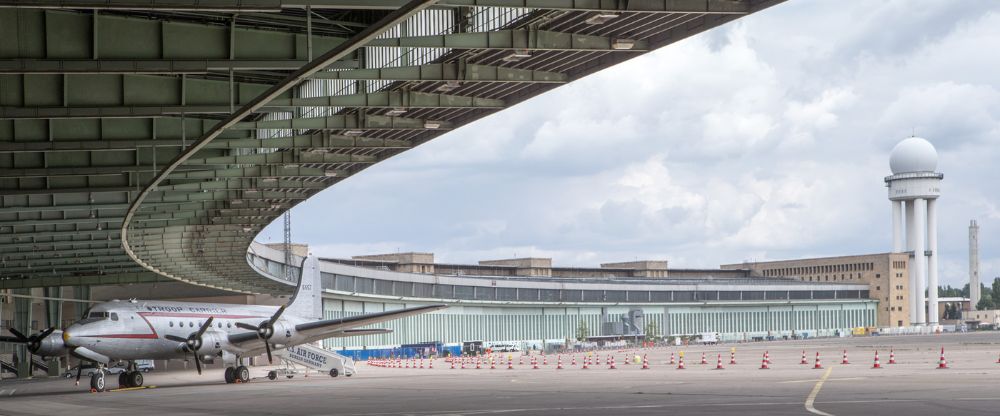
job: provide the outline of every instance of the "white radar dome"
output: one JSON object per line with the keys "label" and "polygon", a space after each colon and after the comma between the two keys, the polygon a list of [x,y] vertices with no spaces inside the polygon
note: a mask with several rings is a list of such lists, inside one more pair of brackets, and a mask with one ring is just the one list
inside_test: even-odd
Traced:
{"label": "white radar dome", "polygon": [[890,156],[890,167],[893,174],[916,172],[934,172],[937,166],[938,156],[936,149],[930,142],[925,139],[917,137],[910,137],[898,143],[893,149]]}

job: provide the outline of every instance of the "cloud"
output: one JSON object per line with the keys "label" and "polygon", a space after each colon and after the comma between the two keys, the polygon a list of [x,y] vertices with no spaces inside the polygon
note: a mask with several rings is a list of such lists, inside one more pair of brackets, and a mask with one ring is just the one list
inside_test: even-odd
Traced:
{"label": "cloud", "polygon": [[[889,250],[889,207],[882,178],[888,174],[888,151],[913,131],[937,144],[945,177],[939,231],[943,284],[959,285],[965,277],[968,219],[977,218],[983,228],[983,276],[1000,274],[1000,243],[989,238],[1000,226],[1000,82],[1000,55],[987,49],[1000,43],[1000,5],[990,1],[954,2],[895,0],[875,3],[788,2],[589,76],[476,122],[370,168],[294,208],[295,239],[316,245],[315,250],[339,256],[400,250],[433,251],[439,260],[453,262],[526,255],[555,257],[555,264],[594,265],[603,261],[649,258],[668,259],[673,267],[709,267],[742,261],[883,252]],[[270,227],[261,238],[280,236],[280,224]]]}

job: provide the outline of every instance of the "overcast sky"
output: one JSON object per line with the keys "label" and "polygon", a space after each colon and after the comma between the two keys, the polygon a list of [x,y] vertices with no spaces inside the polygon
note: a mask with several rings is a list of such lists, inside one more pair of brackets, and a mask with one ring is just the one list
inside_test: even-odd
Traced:
{"label": "overcast sky", "polygon": [[[1000,52],[1000,3],[993,1],[899,1],[859,2],[793,0],[601,72],[464,127],[375,166],[315,196],[293,210],[293,239],[308,244],[320,255],[337,257],[399,251],[433,251],[438,262],[473,262],[483,259],[531,256],[553,257],[556,265],[592,266],[605,261],[666,258],[672,267],[716,267],[723,263],[884,252],[891,248],[890,206],[882,178],[889,174],[888,153],[896,143],[914,132],[936,144],[945,178],[938,211],[942,284],[962,285],[967,279],[968,222],[975,218],[981,223],[983,278],[1000,274]],[[280,219],[257,238],[265,242],[281,242]]]}

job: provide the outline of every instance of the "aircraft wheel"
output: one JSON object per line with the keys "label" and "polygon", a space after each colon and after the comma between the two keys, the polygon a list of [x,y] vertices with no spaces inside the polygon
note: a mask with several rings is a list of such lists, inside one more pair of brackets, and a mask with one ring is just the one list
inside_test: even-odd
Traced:
{"label": "aircraft wheel", "polygon": [[141,387],[143,384],[143,377],[142,373],[138,371],[134,371],[129,374],[128,379],[130,387]]}
{"label": "aircraft wheel", "polygon": [[273,380],[277,379],[277,375],[276,371],[269,371],[267,375],[268,379]]}
{"label": "aircraft wheel", "polygon": [[225,370],[225,380],[227,384],[231,384],[236,382],[235,368],[234,367],[227,367]]}
{"label": "aircraft wheel", "polygon": [[339,373],[338,369],[334,368],[330,370],[329,374],[330,376],[335,378],[336,377],[340,374]]}
{"label": "aircraft wheel", "polygon": [[129,381],[127,377],[125,372],[121,372],[123,373],[119,373],[118,380],[119,388],[125,388],[130,387],[129,385]]}
{"label": "aircraft wheel", "polygon": [[100,373],[94,373],[91,378],[91,388],[98,392],[104,392],[106,387],[105,382],[105,377]]}
{"label": "aircraft wheel", "polygon": [[235,374],[237,378],[240,382],[248,382],[250,378],[249,373],[249,369],[245,366],[240,366],[235,369]]}

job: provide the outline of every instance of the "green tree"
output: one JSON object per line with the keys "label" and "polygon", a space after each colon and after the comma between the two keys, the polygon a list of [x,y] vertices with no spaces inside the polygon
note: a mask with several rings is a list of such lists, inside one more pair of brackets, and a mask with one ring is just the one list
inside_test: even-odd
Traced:
{"label": "green tree", "polygon": [[587,323],[581,319],[578,324],[576,331],[576,339],[579,341],[584,341],[589,335],[589,329]]}
{"label": "green tree", "polygon": [[983,296],[977,304],[976,307],[977,310],[990,310],[995,309],[995,305],[991,297]]}
{"label": "green tree", "polygon": [[646,323],[644,330],[644,335],[647,340],[651,340],[659,336],[659,328],[657,322],[651,319]]}
{"label": "green tree", "polygon": [[995,278],[992,284],[991,292],[991,296],[994,305],[1000,305],[1000,278]]}

